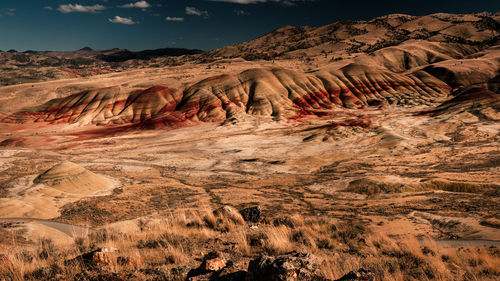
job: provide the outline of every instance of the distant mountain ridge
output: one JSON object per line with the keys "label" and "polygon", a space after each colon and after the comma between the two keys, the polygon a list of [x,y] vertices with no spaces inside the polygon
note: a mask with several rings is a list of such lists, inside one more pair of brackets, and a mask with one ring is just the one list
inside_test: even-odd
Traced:
{"label": "distant mountain ridge", "polygon": [[[321,27],[302,27],[284,26],[253,40],[205,52],[196,49],[166,48],[136,52],[118,48],[99,51],[86,47],[73,52],[27,51],[22,53],[11,50],[7,52],[0,52],[0,85],[8,85],[93,75],[121,71],[129,69],[174,66],[189,63],[201,64],[222,62],[227,59],[236,59],[250,61],[267,60],[286,60],[300,62],[310,70],[326,68],[338,68],[351,64],[367,65],[397,73],[401,73],[419,67],[426,67],[426,71],[455,87],[470,85],[482,87],[481,83],[488,83],[487,88],[494,91],[500,87],[495,74],[497,70],[497,48],[500,44],[500,12],[493,14],[484,13],[470,14],[449,14],[441,13],[422,16],[395,14],[378,17],[367,21],[353,20],[338,21]],[[458,68],[450,69],[450,63],[465,63],[458,73]],[[463,67],[469,68],[466,72]]]}
{"label": "distant mountain ridge", "polygon": [[[110,57],[115,57],[115,61],[124,61],[130,59],[149,59],[164,56],[177,56],[199,54],[205,51],[197,49],[175,48],[163,48],[138,51],[132,51],[125,49],[116,48],[105,50],[95,50],[87,46],[75,51],[48,51],[50,50],[43,51],[27,50],[23,52],[19,52],[13,49],[6,52],[9,53],[13,53],[33,55],[37,55],[52,56],[64,58],[85,57],[93,57],[100,59]],[[5,53],[1,49],[0,53]]]}
{"label": "distant mountain ridge", "polygon": [[[135,51],[117,48],[106,50],[95,50],[89,47],[85,47],[75,51],[38,51],[28,50],[24,52],[19,52],[15,50],[10,50],[6,52],[0,51],[0,81],[0,85],[7,85],[36,82],[49,80],[93,75],[123,70],[131,67],[135,67],[140,64],[145,65],[153,64],[162,65],[167,65],[177,63],[174,58],[187,55],[194,55],[202,53],[204,51],[196,49],[174,48],[164,48],[151,50]],[[147,62],[138,62],[141,60]]]}

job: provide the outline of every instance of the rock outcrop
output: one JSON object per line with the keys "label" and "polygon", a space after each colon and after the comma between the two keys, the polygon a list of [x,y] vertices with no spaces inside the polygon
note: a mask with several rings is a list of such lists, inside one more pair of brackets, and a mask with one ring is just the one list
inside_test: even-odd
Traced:
{"label": "rock outcrop", "polygon": [[249,207],[244,209],[240,211],[241,215],[245,221],[257,223],[260,219],[261,215],[261,210],[260,206],[255,206],[253,207]]}
{"label": "rock outcrop", "polygon": [[95,268],[105,270],[113,270],[117,262],[117,253],[118,249],[111,247],[103,247],[105,248],[100,248],[87,253],[81,255],[69,260],[65,261],[65,265],[69,266],[70,265],[80,264],[86,267],[91,268]]}
{"label": "rock outcrop", "polygon": [[335,280],[336,281],[376,281],[375,274],[368,270],[362,269],[358,269],[360,270],[352,271],[350,272],[345,275],[339,279]]}
{"label": "rock outcrop", "polygon": [[275,281],[294,281],[298,280],[309,281],[322,281],[326,280],[318,274],[317,262],[315,257],[306,253],[301,253],[294,252],[274,257],[266,256],[261,256],[254,260],[250,261],[246,278],[247,281],[258,281],[262,280]]}

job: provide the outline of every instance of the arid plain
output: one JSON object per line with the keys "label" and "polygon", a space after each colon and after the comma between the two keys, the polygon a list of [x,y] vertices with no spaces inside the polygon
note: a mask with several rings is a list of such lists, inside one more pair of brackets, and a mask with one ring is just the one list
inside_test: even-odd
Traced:
{"label": "arid plain", "polygon": [[[32,63],[13,62],[13,53],[3,53],[5,80],[0,92],[0,279],[15,280],[298,280],[399,280],[497,280],[500,275],[500,151],[499,38],[500,14],[438,15],[419,17],[391,15],[367,21],[340,22],[318,28],[285,27],[255,40],[205,53],[131,60],[110,64],[89,59],[89,65],[76,67],[36,65],[48,57],[55,60],[71,54],[17,54]],[[263,255],[287,259],[293,268],[259,276],[265,265],[249,262]],[[94,58],[94,51],[84,50],[70,56]],[[36,75],[17,80],[26,69],[37,69]],[[46,78],[48,70],[61,74]],[[94,253],[89,263],[82,255]],[[310,255],[297,257],[293,251]],[[214,261],[223,263],[209,269]],[[106,71],[89,71],[99,67]]]}

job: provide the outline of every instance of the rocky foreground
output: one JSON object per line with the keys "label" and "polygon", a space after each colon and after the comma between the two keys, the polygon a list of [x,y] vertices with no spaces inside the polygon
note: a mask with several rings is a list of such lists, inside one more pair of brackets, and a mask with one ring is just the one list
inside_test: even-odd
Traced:
{"label": "rocky foreground", "polygon": [[[431,241],[406,241],[398,245],[386,236],[367,232],[364,225],[333,224],[326,221],[303,220],[301,216],[285,217],[271,221],[258,205],[238,211],[231,206],[224,206],[201,217],[182,218],[176,217],[171,219],[151,218],[136,221],[137,233],[125,233],[114,229],[100,230],[75,240],[75,247],[58,246],[48,239],[42,240],[37,250],[31,251],[26,248],[22,251],[0,255],[1,280],[20,280],[177,280],[262,281],[291,281],[295,280],[314,281],[354,281],[397,280],[404,276],[405,280],[445,279],[466,280],[471,276],[477,276],[484,280],[495,280],[498,262],[498,248],[492,247],[448,249],[437,246]],[[213,248],[207,253],[193,253],[190,244],[209,243]],[[285,250],[297,247],[313,250],[315,254]],[[35,267],[19,268],[21,264],[37,263]],[[225,241],[223,249],[216,243],[219,238]],[[138,254],[137,249],[147,250],[148,254]],[[347,272],[344,266],[356,268]],[[244,241],[237,237],[244,232]],[[104,247],[96,247],[103,244],[109,245]],[[286,245],[291,242],[295,245]]]}

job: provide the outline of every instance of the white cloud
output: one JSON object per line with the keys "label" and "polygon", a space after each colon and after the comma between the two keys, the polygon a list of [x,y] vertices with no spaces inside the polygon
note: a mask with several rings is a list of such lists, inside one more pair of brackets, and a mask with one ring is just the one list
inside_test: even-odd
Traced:
{"label": "white cloud", "polygon": [[112,18],[108,19],[108,20],[113,23],[123,24],[132,25],[132,24],[136,24],[138,22],[134,22],[131,18],[126,18],[118,16],[115,16],[115,17],[111,19]]}
{"label": "white cloud", "polygon": [[208,17],[208,15],[209,15],[207,11],[201,11],[197,9],[194,7],[186,7],[185,10],[186,14],[188,15],[203,16]]}
{"label": "white cloud", "polygon": [[[268,0],[210,0],[208,1],[221,2],[235,3],[240,4],[253,4],[257,3],[268,2]],[[275,2],[279,1],[280,0],[275,0]]]}
{"label": "white cloud", "polygon": [[273,2],[278,3],[289,6],[292,5],[294,5],[295,2],[299,2],[316,1],[314,0],[209,0],[207,1],[219,2],[223,2],[241,4],[245,4],[243,5],[249,4],[264,3],[269,2]]}
{"label": "white cloud", "polygon": [[50,6],[45,6],[44,9],[48,10],[52,10],[54,9]]}
{"label": "white cloud", "polygon": [[14,16],[16,11],[16,9],[12,8],[5,8],[7,9],[3,9],[3,13],[8,16]]}
{"label": "white cloud", "polygon": [[240,16],[245,15],[249,15],[249,13],[243,10],[234,10],[234,12],[235,14]]}
{"label": "white cloud", "polygon": [[172,17],[168,16],[164,19],[167,21],[173,21],[180,22],[184,21],[184,18],[182,17]]}
{"label": "white cloud", "polygon": [[119,6],[121,8],[141,8],[143,9],[151,7],[151,5],[146,1],[137,1],[139,2],[131,3]]}
{"label": "white cloud", "polygon": [[106,8],[105,6],[97,4],[92,6],[86,6],[78,4],[63,4],[65,5],[60,5],[57,9],[59,12],[63,13],[80,12],[84,12],[95,13],[99,11],[105,10]]}

